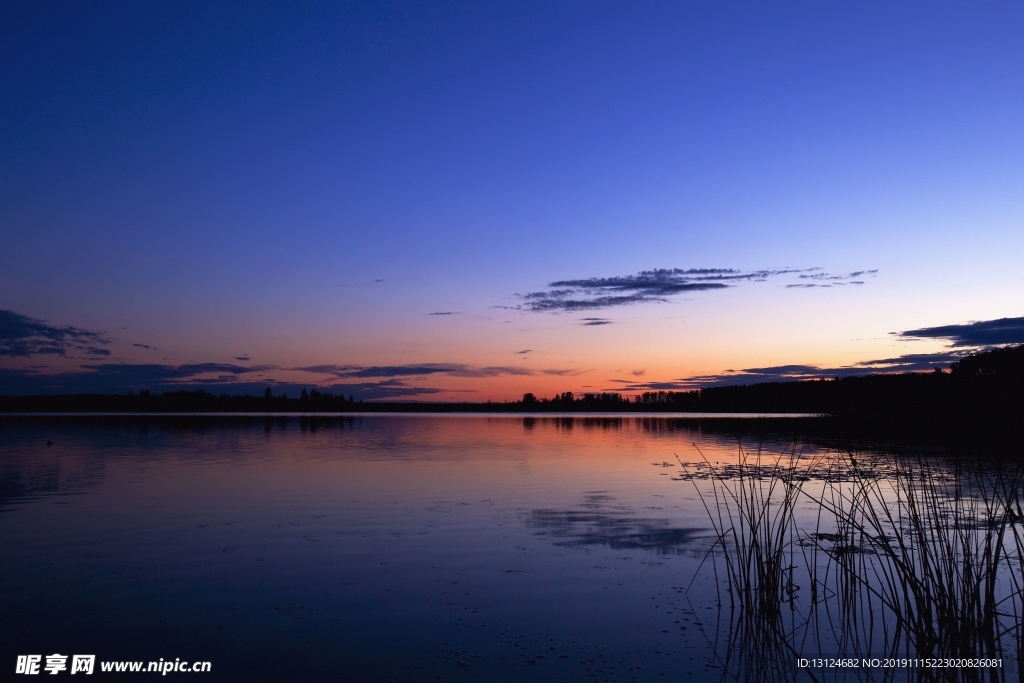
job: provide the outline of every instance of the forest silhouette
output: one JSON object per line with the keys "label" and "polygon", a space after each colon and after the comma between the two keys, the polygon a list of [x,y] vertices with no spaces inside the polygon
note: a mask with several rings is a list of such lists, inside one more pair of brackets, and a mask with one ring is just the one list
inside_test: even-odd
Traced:
{"label": "forest silhouette", "polygon": [[137,393],[24,396],[0,396],[0,413],[43,412],[158,413],[253,412],[308,413],[329,412],[598,412],[729,413],[798,413],[816,416],[836,426],[879,433],[928,435],[934,437],[1018,434],[1024,426],[1024,344],[970,355],[952,364],[948,372],[937,369],[930,373],[881,374],[800,381],[712,387],[685,391],[645,392],[630,398],[617,393],[561,393],[549,398],[527,393],[518,401],[476,403],[364,401],[348,396],[306,388],[295,398],[266,389],[263,396],[236,396],[199,391],[178,391],[152,395],[147,389]]}

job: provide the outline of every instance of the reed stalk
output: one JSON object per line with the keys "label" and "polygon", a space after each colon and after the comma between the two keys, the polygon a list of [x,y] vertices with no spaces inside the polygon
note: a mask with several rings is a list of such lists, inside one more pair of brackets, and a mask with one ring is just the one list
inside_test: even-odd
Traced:
{"label": "reed stalk", "polygon": [[[819,656],[1002,659],[1004,668],[908,669],[901,672],[862,672],[862,676],[924,681],[1004,681],[1024,654],[1024,513],[1021,509],[1024,472],[1020,466],[988,471],[962,463],[951,465],[905,456],[873,457],[861,462],[852,454],[831,453],[819,458],[800,458],[791,448],[771,457],[759,449],[752,456],[740,449],[737,466],[716,467],[702,454],[707,475],[699,476],[680,461],[695,486],[713,527],[715,541],[711,558],[717,574],[720,562],[729,604],[729,638],[722,664],[737,679],[793,680],[795,658]],[[796,513],[801,503],[813,509],[813,526]],[[815,671],[804,671],[814,681]]]}

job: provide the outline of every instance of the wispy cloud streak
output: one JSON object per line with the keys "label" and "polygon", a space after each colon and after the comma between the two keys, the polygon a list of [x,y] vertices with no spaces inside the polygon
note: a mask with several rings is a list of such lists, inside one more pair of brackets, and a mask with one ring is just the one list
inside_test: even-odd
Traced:
{"label": "wispy cloud streak", "polygon": [[435,375],[469,378],[484,378],[506,376],[526,376],[540,374],[553,374],[557,375],[570,374],[577,371],[560,369],[538,370],[514,366],[475,366],[457,363],[422,363],[418,364],[385,366],[318,365],[295,368],[297,370],[318,374],[327,374],[343,379],[375,378],[424,377]]}
{"label": "wispy cloud streak", "polygon": [[834,274],[823,272],[804,273],[797,276],[802,280],[807,280],[812,282],[791,283],[786,285],[787,288],[814,288],[818,287],[825,288],[836,286],[853,285],[861,285],[865,284],[864,276],[874,276],[878,273],[877,269],[855,271],[845,274]]}
{"label": "wispy cloud streak", "polygon": [[690,293],[719,290],[751,282],[763,282],[783,276],[794,276],[812,281],[786,285],[792,287],[814,287],[847,284],[863,284],[862,276],[876,274],[878,270],[862,270],[844,274],[828,273],[817,267],[800,269],[789,268],[748,271],[727,268],[655,269],[640,272],[632,275],[559,280],[549,283],[547,289],[519,295],[523,303],[514,308],[536,312],[563,311],[572,312],[605,309],[642,303],[668,301],[672,297]]}

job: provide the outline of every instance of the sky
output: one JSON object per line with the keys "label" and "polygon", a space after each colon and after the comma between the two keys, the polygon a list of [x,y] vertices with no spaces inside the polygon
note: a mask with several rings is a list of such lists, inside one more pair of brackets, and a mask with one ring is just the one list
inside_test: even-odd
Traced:
{"label": "sky", "polygon": [[11,0],[0,8],[0,394],[199,389],[238,394],[320,389],[371,400],[503,401],[532,393],[677,390],[717,384],[943,368],[965,353],[1024,341],[1024,6],[1015,0],[844,2],[344,2],[244,3]]}

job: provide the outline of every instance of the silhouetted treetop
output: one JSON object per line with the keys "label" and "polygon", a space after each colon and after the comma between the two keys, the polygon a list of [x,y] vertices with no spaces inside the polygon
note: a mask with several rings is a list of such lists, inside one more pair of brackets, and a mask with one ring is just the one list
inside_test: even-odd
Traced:
{"label": "silhouetted treetop", "polygon": [[982,376],[1012,378],[1024,378],[1024,345],[999,348],[985,352],[968,356],[955,363],[951,367],[952,374],[957,377],[978,377]]}

